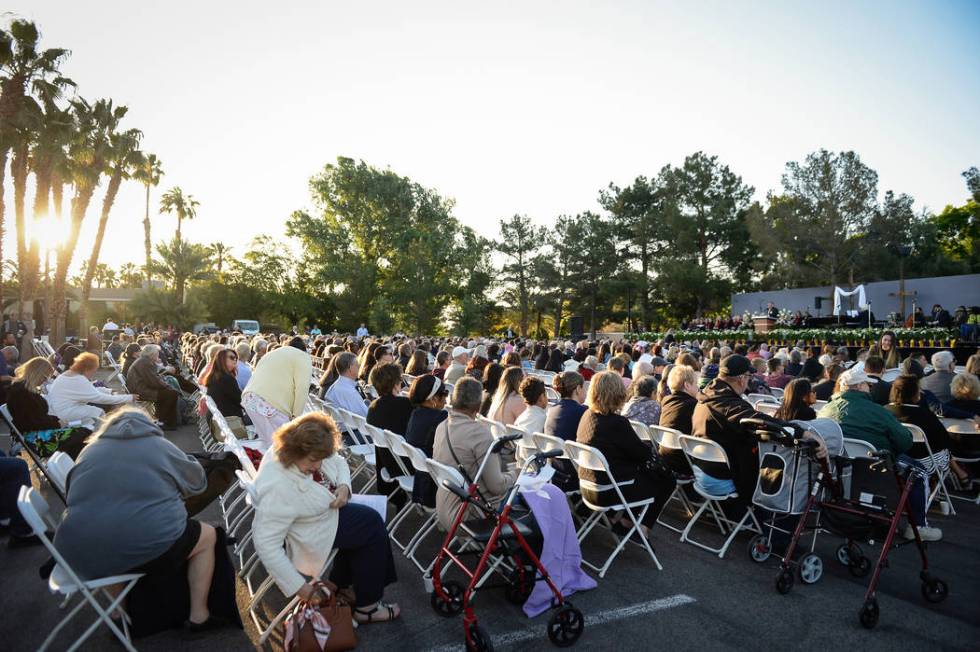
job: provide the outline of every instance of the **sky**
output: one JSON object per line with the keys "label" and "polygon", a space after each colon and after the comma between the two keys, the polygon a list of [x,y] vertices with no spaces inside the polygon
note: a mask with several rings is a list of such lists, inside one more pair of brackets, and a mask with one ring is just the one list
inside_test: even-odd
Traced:
{"label": "sky", "polygon": [[[455,216],[488,237],[498,237],[497,221],[519,212],[546,226],[558,215],[598,209],[597,193],[611,182],[622,185],[700,150],[714,154],[753,187],[759,200],[778,187],[785,164],[820,148],[856,151],[879,175],[879,189],[911,193],[918,209],[963,203],[968,195],[960,173],[980,160],[980,1],[866,2],[514,2],[146,2],[17,0],[11,13],[37,21],[45,47],[67,47],[73,52],[63,69],[86,99],[108,97],[130,108],[124,125],[143,130],[143,149],[161,157],[166,174],[153,199],[175,184],[200,201],[197,219],[183,226],[184,237],[199,243],[224,242],[239,256],[258,233],[282,238],[290,212],[311,206],[307,179],[338,156],[349,156],[397,172],[456,200]],[[128,181],[119,193],[101,260],[113,266],[142,260],[143,187]],[[75,258],[76,267],[91,249],[102,191],[93,201]],[[173,237],[175,217],[153,216],[154,240]],[[3,249],[12,253],[12,227]]]}

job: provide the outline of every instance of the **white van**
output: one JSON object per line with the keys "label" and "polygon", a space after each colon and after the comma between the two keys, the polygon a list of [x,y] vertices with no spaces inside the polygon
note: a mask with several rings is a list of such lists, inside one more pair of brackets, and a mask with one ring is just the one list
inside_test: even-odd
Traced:
{"label": "white van", "polygon": [[233,320],[231,327],[231,331],[239,331],[243,334],[249,336],[257,335],[260,330],[259,322],[252,320]]}

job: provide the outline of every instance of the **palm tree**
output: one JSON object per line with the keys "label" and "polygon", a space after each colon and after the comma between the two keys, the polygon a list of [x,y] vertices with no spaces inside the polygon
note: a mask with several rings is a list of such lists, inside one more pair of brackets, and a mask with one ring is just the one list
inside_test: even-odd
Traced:
{"label": "palm tree", "polygon": [[135,288],[140,287],[144,275],[140,268],[133,263],[129,262],[122,265],[119,271],[119,277],[120,287],[129,288]]}
{"label": "palm tree", "polygon": [[[0,239],[2,239],[5,214],[4,193],[3,189],[7,158],[12,149],[14,154],[11,167],[14,184],[15,212],[17,228],[18,263],[21,275],[20,298],[21,317],[28,326],[28,335],[24,339],[24,347],[29,355],[33,335],[32,298],[38,284],[39,262],[35,247],[27,246],[24,213],[30,149],[39,118],[43,113],[38,103],[30,94],[36,94],[44,100],[54,100],[64,88],[75,85],[70,80],[58,75],[58,67],[69,54],[68,50],[57,48],[38,51],[39,33],[34,22],[19,19],[11,22],[8,30],[0,30]],[[2,301],[3,288],[0,284],[0,306]]]}
{"label": "palm tree", "polygon": [[154,271],[173,284],[177,304],[183,304],[184,300],[186,284],[193,281],[204,280],[211,276],[212,253],[209,248],[202,245],[185,242],[178,235],[168,243],[157,244],[157,252],[160,257],[160,262],[154,261]]}
{"label": "palm tree", "polygon": [[99,288],[111,288],[115,287],[117,280],[116,272],[105,263],[98,263],[92,276],[93,279]]}
{"label": "palm tree", "polygon": [[220,242],[216,242],[209,246],[216,259],[215,262],[216,271],[219,276],[222,272],[223,262],[229,254],[232,248]]}
{"label": "palm tree", "polygon": [[144,184],[146,191],[144,226],[145,267],[147,286],[151,281],[152,258],[151,235],[151,226],[149,214],[150,206],[150,196],[151,188],[158,185],[163,175],[162,165],[157,156],[153,153],[144,155],[136,169],[134,176],[137,180]]}
{"label": "palm tree", "polygon": [[177,223],[176,238],[181,240],[181,224],[184,219],[193,219],[196,215],[196,210],[199,204],[190,194],[185,195],[180,187],[176,186],[165,192],[161,198],[160,206],[161,212],[177,215]]}
{"label": "palm tree", "polygon": [[101,213],[93,248],[88,263],[87,272],[82,287],[79,315],[80,332],[86,332],[88,325],[86,320],[93,275],[96,270],[110,211],[123,180],[130,177],[140,157],[138,147],[142,134],[138,129],[130,129],[120,133],[115,130],[128,110],[125,106],[113,107],[110,99],[103,107],[104,113],[102,117],[108,138],[108,147],[105,154],[108,167],[109,181],[103,201]]}
{"label": "palm tree", "polygon": [[74,188],[71,204],[71,222],[67,240],[59,252],[53,288],[52,327],[52,341],[59,342],[64,338],[64,320],[67,314],[67,277],[86,212],[102,175],[106,172],[111,150],[109,127],[113,125],[114,110],[110,100],[99,100],[93,105],[80,98],[71,102],[76,126],[76,135],[69,147],[69,161],[68,168]]}

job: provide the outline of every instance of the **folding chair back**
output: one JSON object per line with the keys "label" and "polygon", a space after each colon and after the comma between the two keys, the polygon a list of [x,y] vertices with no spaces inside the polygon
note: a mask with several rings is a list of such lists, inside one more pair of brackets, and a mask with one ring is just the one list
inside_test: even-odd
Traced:
{"label": "folding chair back", "polygon": [[538,450],[542,452],[546,452],[554,450],[563,450],[561,458],[568,459],[567,455],[564,451],[565,440],[553,435],[548,435],[544,433],[537,432],[532,434],[532,438]]}
{"label": "folding chair back", "polygon": [[654,442],[657,446],[672,450],[681,450],[680,440],[680,436],[684,434],[678,430],[664,426],[654,425],[649,425],[648,429]]}
{"label": "folding chair back", "polygon": [[558,403],[561,399],[561,395],[554,389],[550,386],[546,385],[545,389],[547,398],[550,403]]}
{"label": "folding chair back", "polygon": [[427,457],[422,450],[406,442],[405,441],[402,446],[402,454],[410,460],[414,469],[419,472],[429,473],[428,467],[426,464]]}
{"label": "folding chair back", "polygon": [[24,519],[31,528],[33,534],[46,539],[46,533],[53,524],[54,519],[47,501],[37,491],[30,487],[22,486],[18,497],[18,507]]}
{"label": "folding chair back", "polygon": [[758,402],[762,401],[767,402],[779,404],[779,400],[773,396],[764,394],[756,393],[751,393],[746,396],[747,401],[754,406],[756,406]]}
{"label": "folding chair back", "polygon": [[430,476],[440,489],[449,485],[455,486],[465,491],[467,488],[467,484],[463,476],[458,470],[427,457],[425,463]]}
{"label": "folding chair back", "polygon": [[923,444],[927,452],[927,457],[918,460],[925,468],[926,473],[935,478],[935,486],[928,494],[927,511],[938,495],[949,505],[950,513],[955,514],[951,499],[945,486],[946,477],[949,473],[950,454],[947,448],[937,453],[933,451],[927,437],[922,429],[914,424],[904,423],[903,425],[910,431],[914,444]]}
{"label": "folding chair back", "polygon": [[61,451],[56,451],[48,461],[48,469],[49,477],[59,488],[63,492],[67,495],[67,483],[68,475],[74,466],[74,462],[70,456]]}
{"label": "folding chair back", "polygon": [[783,397],[784,393],[784,389],[777,387],[771,387],[770,390],[772,392],[772,396],[776,399],[780,401]]}
{"label": "folding chair back", "polygon": [[633,429],[636,434],[642,441],[654,443],[652,436],[647,425],[639,421],[634,420],[630,420]]}
{"label": "folding chair back", "polygon": [[843,440],[843,457],[854,460],[854,459],[869,458],[877,452],[877,448],[873,445],[865,441],[846,437]]}
{"label": "folding chair back", "polygon": [[9,429],[11,437],[16,443],[26,451],[36,470],[47,479],[52,488],[67,507],[67,499],[65,494],[61,487],[52,478],[48,470],[46,462],[41,458],[30,444],[26,440],[14,423],[8,407],[5,403],[0,406],[0,414]]}
{"label": "folding chair back", "polygon": [[763,401],[761,401],[756,404],[755,409],[760,412],[766,414],[773,417],[780,408],[780,405]]}
{"label": "folding chair back", "polygon": [[235,475],[237,476],[246,495],[246,502],[254,508],[258,506],[259,502],[259,498],[252,478],[245,472],[241,470],[236,470]]}

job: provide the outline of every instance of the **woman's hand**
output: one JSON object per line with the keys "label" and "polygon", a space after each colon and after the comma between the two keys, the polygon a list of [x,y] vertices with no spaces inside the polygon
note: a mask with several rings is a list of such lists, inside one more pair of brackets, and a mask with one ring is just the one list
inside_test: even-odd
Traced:
{"label": "woman's hand", "polygon": [[317,587],[310,583],[305,583],[299,590],[297,594],[301,599],[315,606],[318,606],[322,600],[323,596],[322,592]]}
{"label": "woman's hand", "polygon": [[349,502],[351,495],[350,487],[346,485],[340,485],[335,492],[335,499],[330,505],[331,508],[338,509],[342,508]]}

